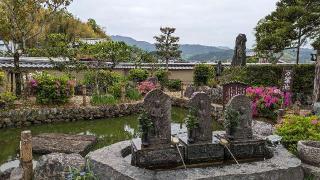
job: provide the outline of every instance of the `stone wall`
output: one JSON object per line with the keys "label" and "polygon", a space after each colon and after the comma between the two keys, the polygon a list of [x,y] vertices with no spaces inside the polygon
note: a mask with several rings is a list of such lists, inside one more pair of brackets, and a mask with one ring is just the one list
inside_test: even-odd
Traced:
{"label": "stone wall", "polygon": [[[22,109],[18,109],[0,112],[0,128],[13,127],[22,127],[29,126],[35,124],[44,124],[58,122],[72,122],[82,120],[90,120],[126,116],[134,114],[138,114],[141,110],[142,106],[142,102],[136,102],[136,103],[113,105],[100,106],[88,107],[62,107],[52,108]],[[189,99],[181,98],[171,97],[172,102],[172,106],[175,106],[183,108],[187,108],[187,106]],[[212,114],[217,121],[222,115],[222,106],[212,104]]]}
{"label": "stone wall", "polygon": [[31,109],[20,109],[0,112],[0,128],[11,127],[18,127],[29,126],[33,124],[41,124],[59,122],[72,122],[82,120],[89,120],[107,118],[126,116],[132,114],[136,114],[140,112],[142,105],[141,101],[136,103],[125,104],[115,105],[111,105],[92,107],[72,107],[68,108],[64,107],[53,108]]}

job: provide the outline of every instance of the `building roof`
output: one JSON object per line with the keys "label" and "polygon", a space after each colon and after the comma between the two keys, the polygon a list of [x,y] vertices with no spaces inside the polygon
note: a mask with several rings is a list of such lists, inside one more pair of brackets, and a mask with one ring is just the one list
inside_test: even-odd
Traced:
{"label": "building roof", "polygon": [[[32,57],[21,57],[20,60],[20,67],[22,68],[39,69],[51,69],[55,67],[54,63],[64,62],[68,62],[69,60],[68,59],[58,58],[48,59],[50,58]],[[136,65],[133,63],[120,63],[116,65],[115,69],[132,69],[138,67],[140,67],[144,69],[161,68],[165,68],[167,64],[163,63],[159,63],[155,64],[151,63],[143,63],[140,65]],[[198,63],[169,63],[169,69],[174,70],[192,70],[196,64],[200,64]],[[14,66],[12,57],[0,57],[0,68],[13,68]],[[93,68],[96,67],[96,66],[98,62],[94,60],[81,60],[81,62],[82,62]],[[103,62],[105,63],[100,63],[99,69],[100,68],[111,68],[112,64],[111,62]],[[255,63],[251,65],[267,65],[270,63]],[[230,66],[230,63],[223,63],[224,66]],[[282,65],[289,65],[293,63],[291,63],[282,63]],[[214,65],[217,63],[205,63]]]}

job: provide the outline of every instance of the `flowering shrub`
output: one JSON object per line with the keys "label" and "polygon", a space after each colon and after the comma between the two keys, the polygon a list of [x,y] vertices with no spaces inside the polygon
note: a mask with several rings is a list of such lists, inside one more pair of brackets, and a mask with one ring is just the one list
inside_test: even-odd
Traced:
{"label": "flowering shrub", "polygon": [[282,141],[285,146],[291,151],[294,152],[296,151],[296,143],[301,140],[315,140],[319,141],[320,139],[320,122],[319,117],[315,116],[306,117],[302,116],[290,115],[291,116],[286,116],[282,124],[277,125],[276,130],[276,134],[282,136]]}
{"label": "flowering shrub", "polygon": [[282,104],[285,107],[289,106],[291,102],[291,94],[289,93],[283,93],[282,91],[275,87],[250,87],[246,89],[246,93],[249,98],[253,101],[252,106],[253,116],[257,116],[269,118],[274,119],[277,117],[276,110],[280,109]]}
{"label": "flowering shrub", "polygon": [[59,104],[66,103],[71,95],[74,93],[74,88],[76,84],[75,80],[70,80],[67,76],[63,76],[59,77],[51,75],[45,72],[40,72],[32,75],[32,76],[28,83],[28,87],[29,87],[31,92],[35,93],[37,102],[41,104]]}
{"label": "flowering shrub", "polygon": [[155,86],[152,82],[148,81],[144,81],[140,83],[139,82],[138,88],[139,92],[143,95],[144,95],[156,88],[156,84]]}

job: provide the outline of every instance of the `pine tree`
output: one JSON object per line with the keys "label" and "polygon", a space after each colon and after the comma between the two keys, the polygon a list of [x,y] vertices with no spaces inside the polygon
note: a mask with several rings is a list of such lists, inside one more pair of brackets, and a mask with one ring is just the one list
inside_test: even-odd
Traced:
{"label": "pine tree", "polygon": [[270,14],[266,16],[264,19],[260,20],[256,28],[256,36],[257,44],[255,49],[259,53],[264,54],[270,57],[269,53],[272,55],[276,53],[280,53],[286,49],[297,49],[296,63],[299,63],[300,50],[301,46],[305,45],[308,40],[312,40],[317,33],[319,33],[320,19],[320,0],[280,0],[277,4],[277,9]]}
{"label": "pine tree", "polygon": [[179,41],[179,37],[177,37],[173,36],[173,32],[174,33],[176,29],[175,28],[165,27],[161,27],[160,30],[162,34],[158,36],[156,36],[153,38],[157,41],[155,44],[157,51],[157,53],[162,60],[166,62],[166,69],[168,70],[169,65],[169,60],[180,59],[181,57],[181,51],[179,50],[179,46],[180,47],[178,43]]}

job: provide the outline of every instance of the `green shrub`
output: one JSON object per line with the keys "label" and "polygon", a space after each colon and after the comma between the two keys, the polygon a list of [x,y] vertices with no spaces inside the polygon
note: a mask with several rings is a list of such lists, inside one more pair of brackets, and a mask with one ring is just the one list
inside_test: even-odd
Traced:
{"label": "green shrub", "polygon": [[167,88],[171,91],[181,91],[182,81],[177,79],[170,79],[169,81],[168,79]]}
{"label": "green shrub", "polygon": [[305,96],[310,95],[314,94],[313,93],[314,84],[315,70],[315,66],[313,65],[297,65],[292,69],[294,69],[294,73],[293,80],[292,88],[295,96],[293,97],[296,98],[298,94],[298,96],[300,96],[302,102],[305,102],[307,97]]}
{"label": "green shrub", "polygon": [[258,86],[273,87],[271,86],[281,87],[282,72],[284,68],[292,68],[294,73],[293,80],[292,88],[293,92],[295,98],[298,93],[303,98],[302,101],[306,99],[307,96],[312,96],[315,67],[314,65],[289,65],[285,66],[275,65],[250,65],[245,67],[236,67],[225,69],[221,78],[219,79],[222,84],[233,81],[238,81],[243,82],[251,86]]}
{"label": "green shrub", "polygon": [[116,98],[112,95],[107,94],[103,95],[101,95],[93,94],[91,100],[91,104],[94,105],[112,105],[117,103],[118,102]]}
{"label": "green shrub", "polygon": [[131,69],[129,72],[129,80],[136,82],[141,82],[147,79],[149,75],[149,72],[147,70],[143,69]]}
{"label": "green shrub", "polygon": [[87,85],[95,87],[96,87],[97,84],[100,87],[104,87],[113,86],[113,85],[122,81],[124,81],[124,78],[120,73],[116,72],[112,72],[108,70],[98,70],[100,71],[89,70],[91,71],[87,71],[84,76],[84,84]]}
{"label": "green shrub", "polygon": [[14,93],[8,92],[3,92],[5,93],[0,93],[0,104],[3,105],[3,108],[8,108],[13,107],[14,101],[17,99],[15,95],[12,94]]}
{"label": "green shrub", "polygon": [[212,88],[216,88],[218,86],[218,82],[213,78],[211,80],[210,78],[207,85]]}
{"label": "green shrub", "polygon": [[208,81],[213,78],[214,78],[215,71],[213,66],[211,65],[203,64],[199,64],[195,66],[194,73],[194,78],[193,76],[194,83],[197,87],[198,86],[208,85]]}
{"label": "green shrub", "polygon": [[161,85],[161,86],[165,87],[168,82],[169,76],[169,72],[167,70],[163,69],[159,69],[154,72],[156,73],[154,73],[158,80]]}
{"label": "green shrub", "polygon": [[117,98],[115,99],[121,98],[121,92],[122,84],[120,83],[115,84],[113,85],[108,87],[108,93],[112,95],[113,95],[113,97]]}
{"label": "green shrub", "polygon": [[69,166],[69,172],[68,172],[66,177],[64,178],[67,180],[98,180],[98,179],[92,170],[92,166],[89,160],[86,158],[85,168],[82,170],[80,170],[76,168]]}
{"label": "green shrub", "polygon": [[221,84],[225,84],[229,82],[233,82],[236,81],[240,82],[244,82],[246,81],[247,73],[246,67],[233,67],[231,68],[225,69],[222,74],[222,75],[219,80]]}
{"label": "green shrub", "polygon": [[139,91],[135,88],[128,88],[126,91],[126,96],[128,99],[136,101],[141,99],[142,97],[142,96]]}
{"label": "green shrub", "polygon": [[2,71],[0,71],[0,85],[4,85],[5,75],[6,74]]}
{"label": "green shrub", "polygon": [[68,85],[69,80],[69,76],[60,76],[60,77],[48,74],[47,72],[42,72],[34,75],[33,78],[32,82],[34,81],[36,82],[35,86],[31,86],[35,88],[36,88],[36,99],[37,103],[42,104],[63,104],[67,102],[71,94],[71,89],[72,87]]}
{"label": "green shrub", "polygon": [[283,123],[277,126],[276,130],[276,134],[282,136],[282,140],[284,145],[292,151],[293,151],[294,153],[297,142],[301,140],[314,140],[319,141],[320,139],[320,122],[319,117],[315,116],[306,117],[302,116],[288,115],[290,116],[286,116]]}

